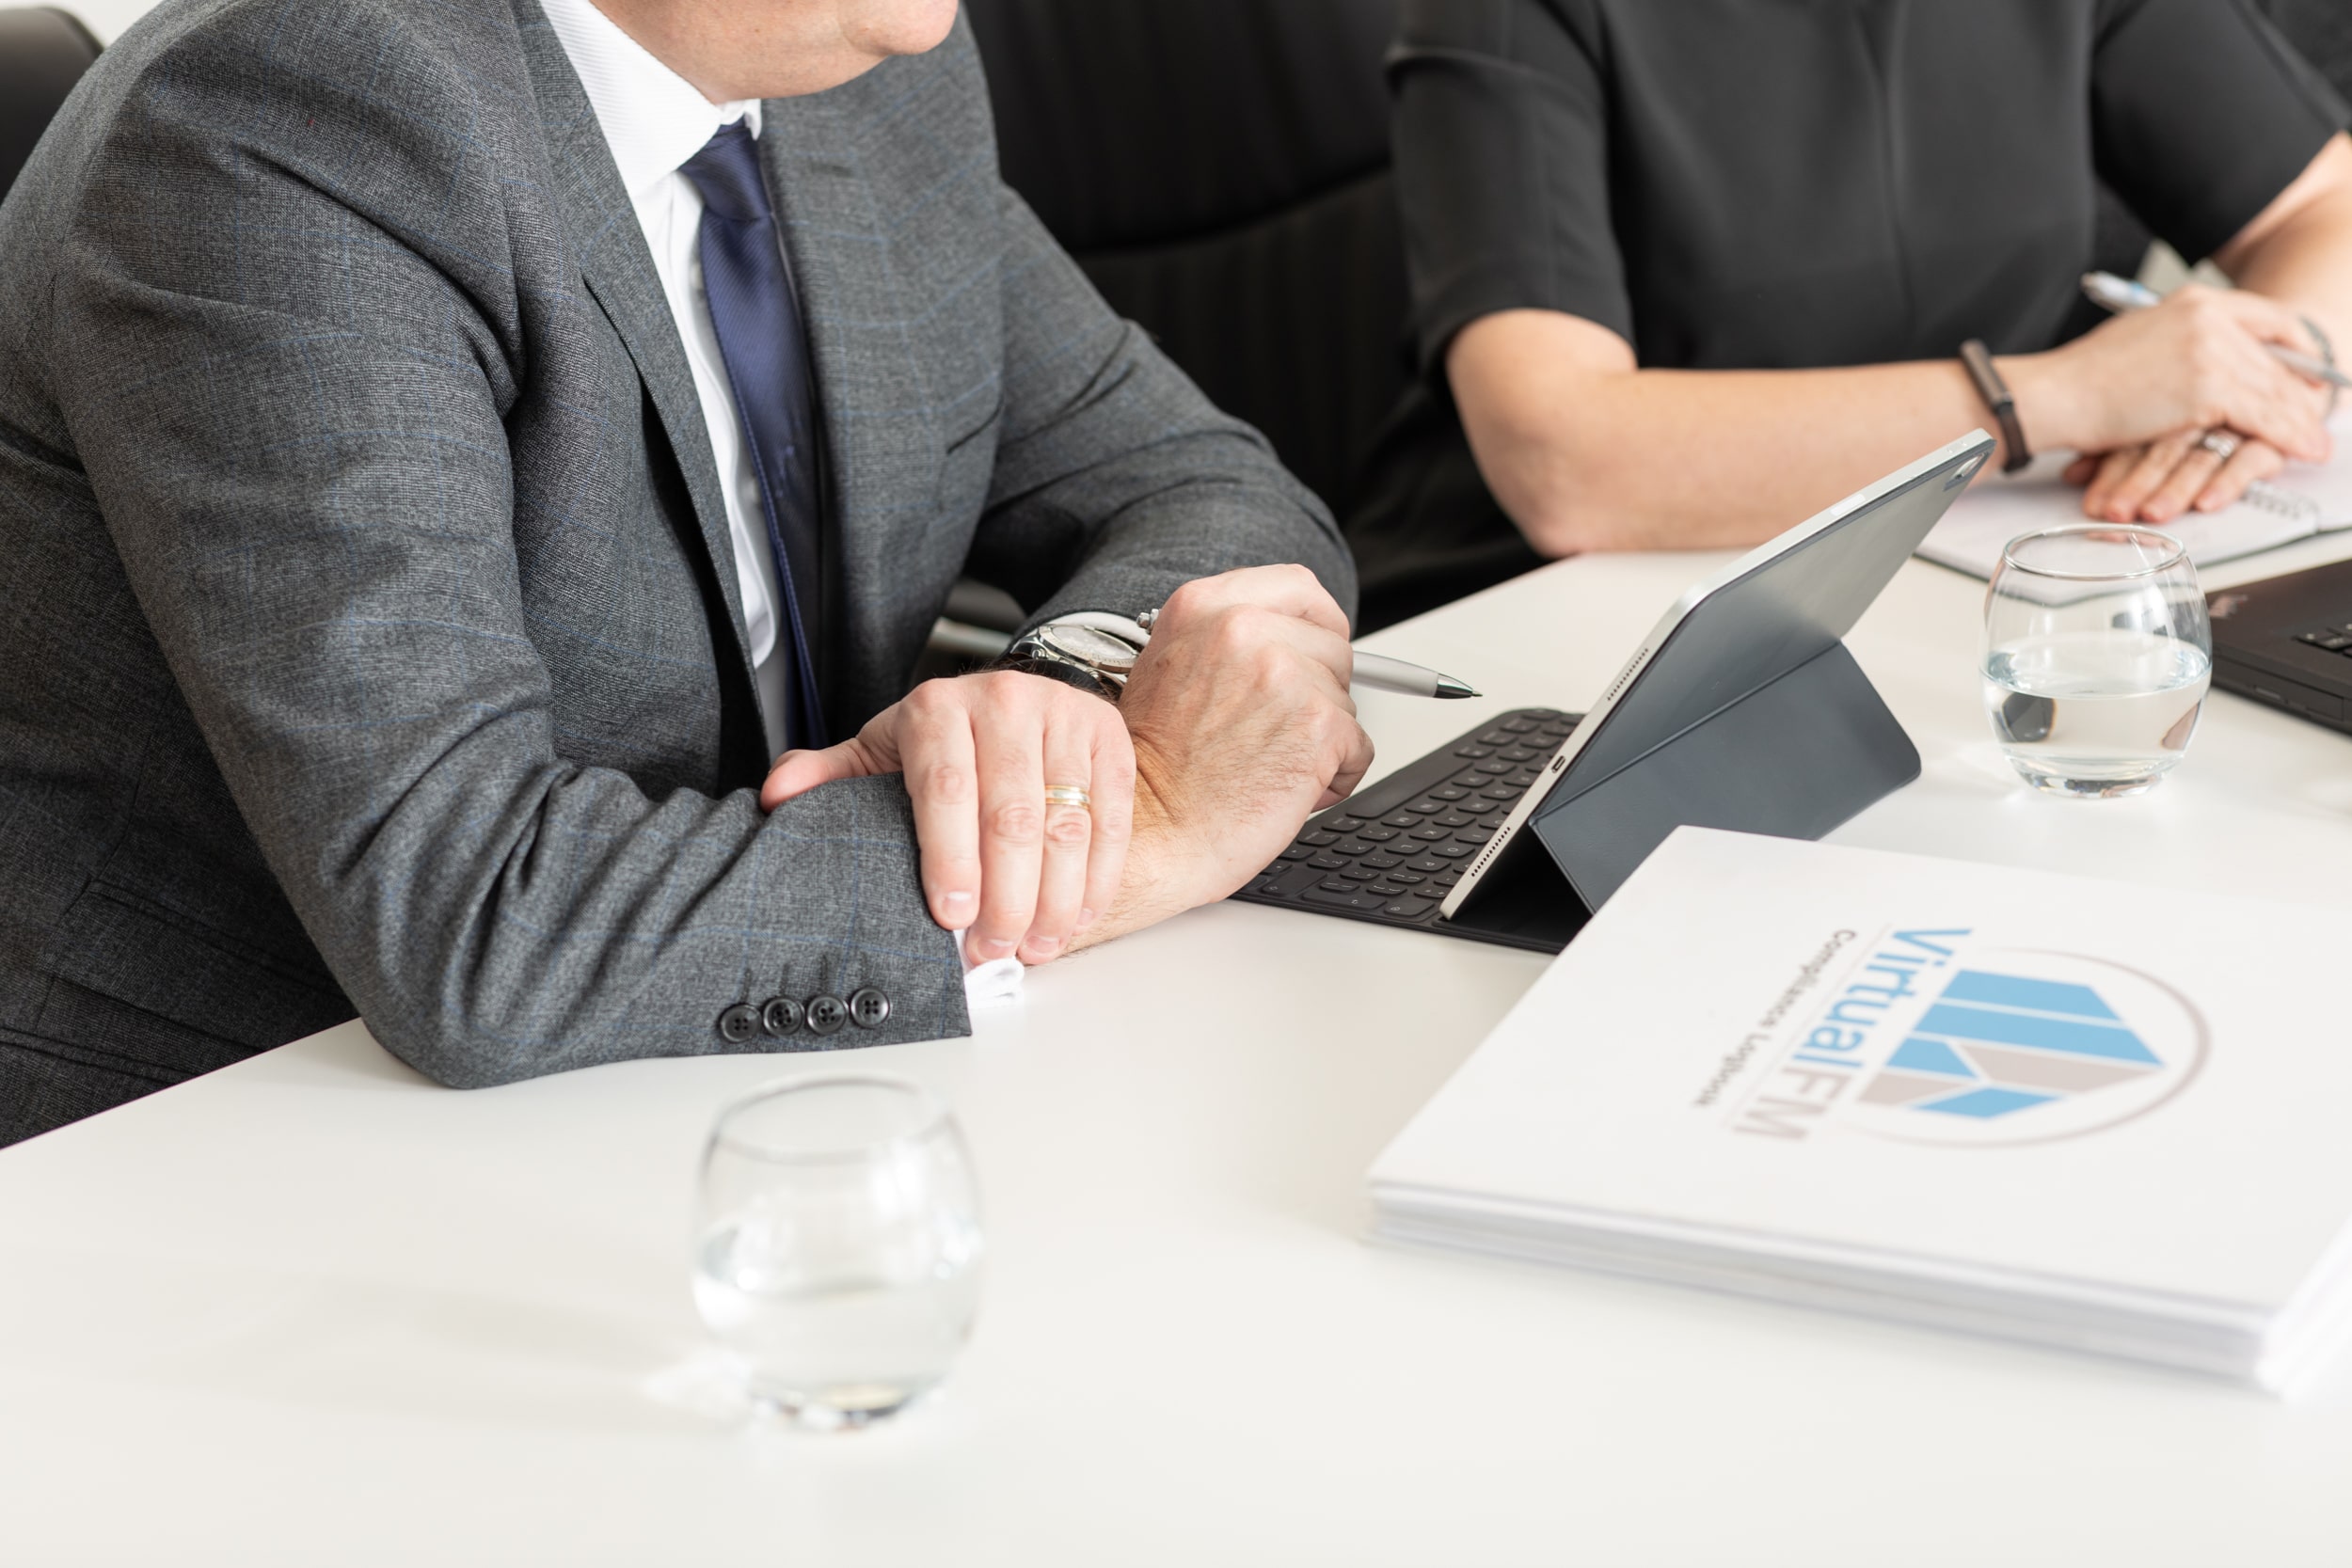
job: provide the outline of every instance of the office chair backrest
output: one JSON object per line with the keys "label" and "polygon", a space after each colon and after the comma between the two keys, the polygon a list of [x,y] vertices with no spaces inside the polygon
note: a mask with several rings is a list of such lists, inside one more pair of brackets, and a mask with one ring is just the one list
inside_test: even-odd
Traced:
{"label": "office chair backrest", "polygon": [[87,67],[96,59],[102,46],[81,23],[67,12],[51,8],[0,9],[0,198],[8,194],[49,122]]}
{"label": "office chair backrest", "polygon": [[1389,166],[1388,103],[1380,62],[1395,28],[1397,0],[965,0],[991,81],[1004,174],[1120,312],[1142,325],[1220,406],[1262,429],[1290,468],[1338,510],[1352,469],[1401,389],[1398,342],[1407,294]]}

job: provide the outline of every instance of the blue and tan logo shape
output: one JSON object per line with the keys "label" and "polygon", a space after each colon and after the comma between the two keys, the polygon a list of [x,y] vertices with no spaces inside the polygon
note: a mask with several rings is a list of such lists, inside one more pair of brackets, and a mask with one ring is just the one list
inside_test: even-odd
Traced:
{"label": "blue and tan logo shape", "polygon": [[2154,1110],[2187,1087],[2201,1070],[2210,1042],[2200,1009],[2173,986],[2127,963],[2089,955],[1996,944],[1967,929],[1898,927],[1871,942],[1734,1110],[1728,1123],[1739,1133],[1798,1142],[1836,1130],[1914,1143],[1983,1147],[2051,1143],[2122,1125]]}

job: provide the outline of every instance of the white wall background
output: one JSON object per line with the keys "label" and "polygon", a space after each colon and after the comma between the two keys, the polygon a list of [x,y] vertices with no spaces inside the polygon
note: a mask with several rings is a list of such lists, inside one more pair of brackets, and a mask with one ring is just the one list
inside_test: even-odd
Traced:
{"label": "white wall background", "polygon": [[81,19],[103,42],[110,42],[154,6],[155,0],[51,0]]}

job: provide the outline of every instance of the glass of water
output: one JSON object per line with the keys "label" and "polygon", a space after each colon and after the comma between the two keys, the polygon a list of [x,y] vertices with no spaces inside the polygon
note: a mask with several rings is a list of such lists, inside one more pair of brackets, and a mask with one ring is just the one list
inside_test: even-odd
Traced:
{"label": "glass of water", "polygon": [[2185,547],[2169,534],[2148,528],[2088,524],[2047,530],[2010,540],[1991,583],[1987,598],[1983,693],[1994,735],[2018,772],[2039,790],[2084,798],[2122,797],[2149,790],[2186,752],[2210,683],[2211,640],[2205,602]]}
{"label": "glass of water", "polygon": [[943,1104],[912,1082],[880,1075],[822,1075],[772,1084],[725,1107],[709,1136],[701,1174],[693,1291],[700,1314],[737,1363],[752,1395],[813,1428],[856,1427],[891,1416],[942,1382],[968,1336],[978,1300],[983,1244],[973,1164],[955,1119]]}

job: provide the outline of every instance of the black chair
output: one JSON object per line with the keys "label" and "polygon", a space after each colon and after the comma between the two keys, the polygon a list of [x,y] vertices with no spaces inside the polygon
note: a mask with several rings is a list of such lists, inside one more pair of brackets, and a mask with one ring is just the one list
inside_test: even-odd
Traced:
{"label": "black chair", "polygon": [[1389,165],[1389,103],[1380,64],[1396,26],[1396,0],[965,0],[991,82],[1004,174],[1120,313],[1140,324],[1220,407],[1258,427],[1295,474],[1341,513],[1351,475],[1400,392],[1406,284]]}
{"label": "black chair", "polygon": [[53,7],[0,10],[0,198],[6,197],[53,116],[101,50],[100,42],[75,17]]}

